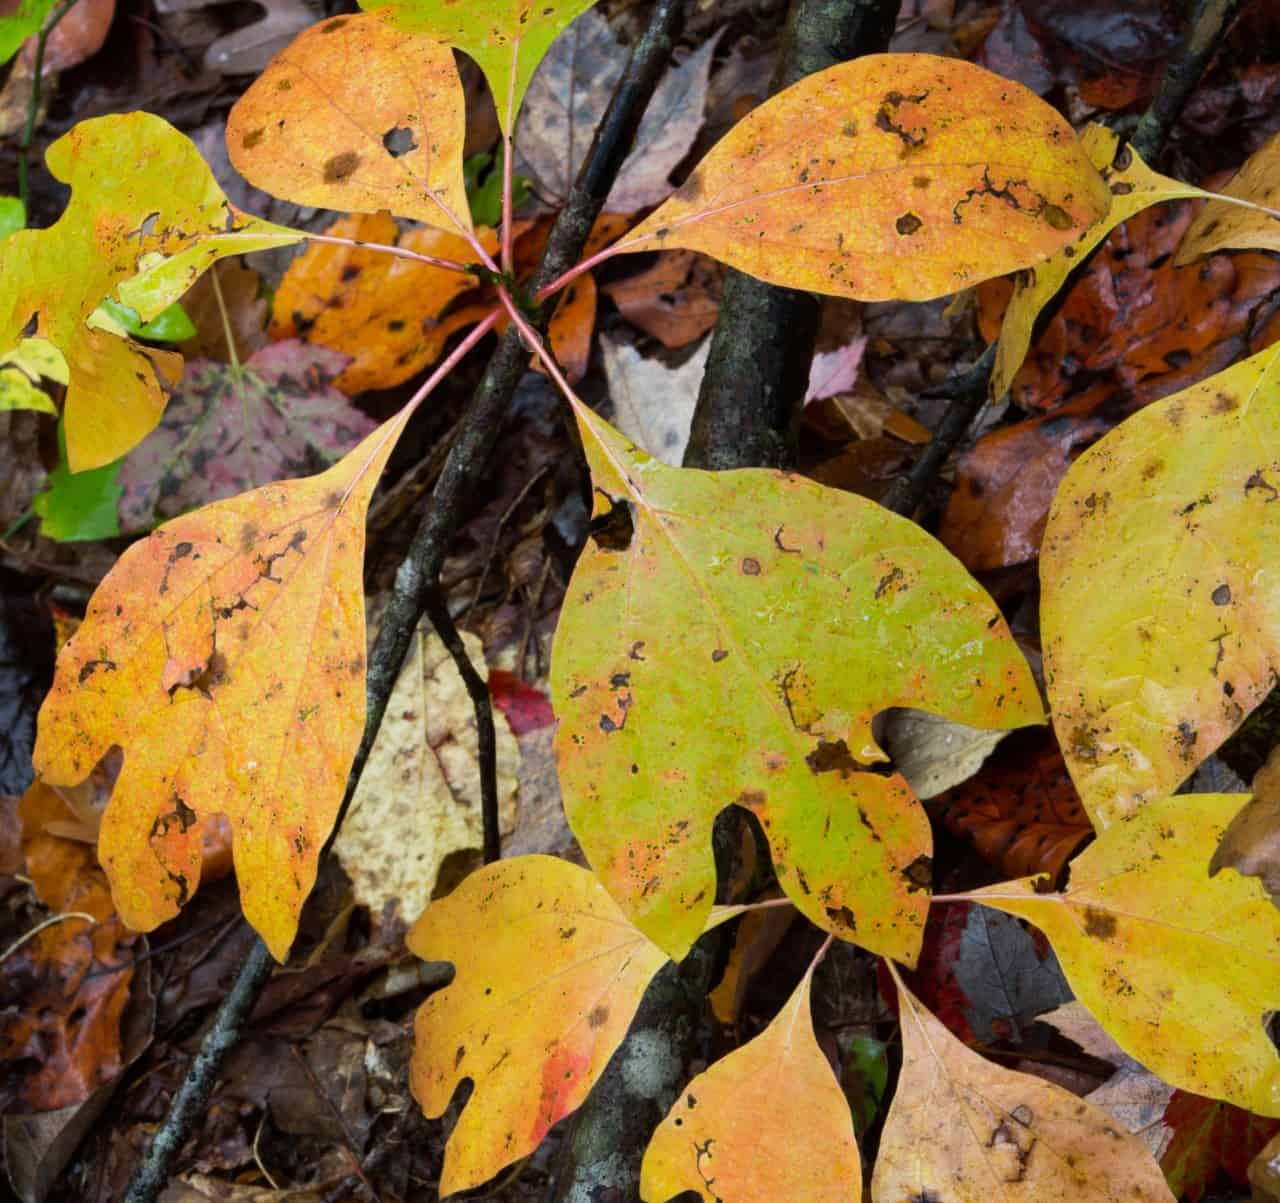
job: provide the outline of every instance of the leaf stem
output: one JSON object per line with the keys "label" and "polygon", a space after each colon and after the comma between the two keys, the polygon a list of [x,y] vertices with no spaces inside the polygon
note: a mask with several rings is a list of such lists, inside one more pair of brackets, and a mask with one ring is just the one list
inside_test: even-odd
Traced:
{"label": "leaf stem", "polygon": [[574,265],[536,292],[533,299],[540,302],[559,291],[571,282],[600,264],[618,252],[620,244],[615,243]]}
{"label": "leaf stem", "polygon": [[16,940],[0,954],[0,963],[6,961],[9,957],[26,943],[43,931],[55,925],[70,919],[76,919],[88,921],[92,925],[96,925],[98,921],[95,916],[84,912],[72,911],[53,915],[38,924]]}
{"label": "leaf stem", "polygon": [[[396,257],[424,263],[432,266],[466,275],[472,274],[468,265],[450,259],[422,254],[399,246],[322,234],[299,231],[306,240],[319,243],[346,246],[359,249],[366,249]],[[483,248],[473,241],[473,246],[483,254]]]}
{"label": "leaf stem", "polygon": [[502,137],[503,150],[502,183],[501,265],[503,273],[509,276],[514,275],[514,204],[513,199],[514,153],[515,89],[520,41],[517,37],[512,44],[511,61],[506,102],[506,119],[503,124]]}
{"label": "leaf stem", "polygon": [[228,311],[220,283],[217,263],[211,263],[210,268],[211,284],[219,312],[230,363],[235,376],[239,377],[241,373],[241,365]]}
{"label": "leaf stem", "polygon": [[19,194],[25,213],[29,215],[29,151],[34,138],[35,125],[40,102],[44,60],[47,40],[57,26],[76,4],[78,0],[64,0],[63,4],[56,10],[37,35],[31,91],[22,136],[19,142]]}

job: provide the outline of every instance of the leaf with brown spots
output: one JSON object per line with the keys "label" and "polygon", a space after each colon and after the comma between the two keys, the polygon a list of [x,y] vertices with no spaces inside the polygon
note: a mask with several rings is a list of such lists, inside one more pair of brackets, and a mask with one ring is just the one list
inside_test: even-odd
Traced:
{"label": "leaf with brown spots", "polygon": [[1175,1087],[1234,1103],[1258,1114],[1280,1117],[1280,1057],[1267,1034],[1265,1018],[1280,1007],[1280,915],[1257,880],[1228,869],[1209,877],[1210,860],[1225,828],[1247,798],[1239,795],[1191,794],[1151,802],[1125,820],[1114,823],[1072,863],[1069,887],[1062,893],[1037,893],[1036,879],[1022,879],[976,891],[966,897],[1028,919],[1047,935],[1075,994],[1125,1052]]}
{"label": "leaf with brown spots", "polygon": [[[666,961],[666,955],[628,922],[594,876],[588,871],[553,857],[533,855],[497,862],[469,876],[451,895],[430,904],[407,938],[410,949],[425,960],[454,962],[457,973],[450,986],[428,998],[417,1013],[411,1077],[412,1091],[429,1117],[443,1114],[461,1080],[470,1079],[475,1088],[448,1142],[439,1189],[441,1197],[482,1184],[508,1165],[533,1152],[553,1125],[580,1106],[623,1038],[648,984]],[[723,909],[712,923],[732,916]]]}
{"label": "leaf with brown spots", "polygon": [[807,917],[828,930],[886,955],[914,961],[927,908],[931,843],[927,818],[901,775],[884,771],[871,720],[886,707],[910,705],[991,730],[1040,722],[1041,708],[1030,672],[991,599],[938,543],[916,526],[863,499],[765,469],[713,473],[668,467],[647,455],[589,411],[579,408],[578,422],[593,478],[596,509],[592,535],[576,566],[556,635],[551,678],[561,782],[567,816],[595,871],[634,922],[673,957],[681,958],[701,931],[717,886],[710,834],[717,813],[734,802],[753,811],[765,827],[782,887]]}
{"label": "leaf with brown spots", "polygon": [[469,234],[471,227],[462,168],[465,103],[451,49],[434,38],[394,27],[387,13],[338,16],[309,27],[281,52],[231,109],[225,138],[232,163],[253,185],[298,204],[368,213],[384,210],[456,233]]}
{"label": "leaf with brown spots", "polygon": [[772,1203],[783,1200],[804,1200],[808,1203],[855,1203],[862,1198],[860,1159],[849,1105],[815,1036],[810,1010],[811,973],[807,973],[786,1004],[761,1035],[722,1058],[688,1084],[653,1135],[644,1155],[639,1192],[645,1203],[663,1203],[686,1190],[711,1203]]}
{"label": "leaf with brown spots", "polygon": [[963,1203],[1175,1203],[1159,1166],[1139,1139],[1115,1126],[1108,1115],[1061,1088],[1039,1078],[998,1067],[964,1046],[898,981],[898,992],[904,1059],[897,1090],[887,1118],[871,1186],[872,1203],[901,1203],[905,1200]]}
{"label": "leaf with brown spots", "polygon": [[82,781],[112,744],[124,748],[124,765],[102,821],[99,850],[121,918],[135,930],[150,930],[177,914],[199,881],[203,830],[221,814],[229,819],[244,912],[278,959],[284,960],[296,931],[298,915],[315,879],[318,853],[333,823],[365,720],[363,561],[366,511],[373,489],[405,419],[405,410],[319,476],[272,484],[177,517],[128,549],[95,592],[83,623],[59,654],[54,684],[41,709],[34,763],[52,785]]}
{"label": "leaf with brown spots", "polygon": [[[1241,207],[1222,200],[1212,200],[1187,232],[1177,254],[1177,263],[1182,264],[1218,250],[1229,249],[1254,249],[1280,251],[1280,220],[1270,214]],[[1221,191],[1223,195],[1241,198],[1272,209],[1280,209],[1280,133],[1276,133],[1252,155]]]}
{"label": "leaf with brown spots", "polygon": [[1040,561],[1044,663],[1054,725],[1069,769],[1095,826],[1102,827],[1175,790],[1269,692],[1280,669],[1280,579],[1270,570],[1280,531],[1280,349],[1273,347],[1138,412],[1084,453],[1068,472],[1050,510]]}
{"label": "leaf with brown spots", "polygon": [[617,245],[621,253],[680,248],[701,251],[772,283],[865,300],[932,298],[1046,259],[1107,212],[1111,195],[1063,119],[1026,88],[961,60],[918,54],[867,55],[809,76],[755,109],[709,152],[679,191]]}
{"label": "leaf with brown spots", "polygon": [[57,223],[45,230],[23,230],[0,242],[0,354],[32,335],[56,345],[70,373],[65,406],[66,447],[70,467],[77,472],[110,463],[139,442],[158,423],[170,388],[181,375],[181,356],[134,343],[88,321],[105,297],[117,296],[149,320],[178,298],[211,263],[224,256],[297,242],[303,235],[250,216],[231,206],[191,141],[159,117],[140,112],[85,120],[47,149],[49,172],[72,188],[71,200]]}

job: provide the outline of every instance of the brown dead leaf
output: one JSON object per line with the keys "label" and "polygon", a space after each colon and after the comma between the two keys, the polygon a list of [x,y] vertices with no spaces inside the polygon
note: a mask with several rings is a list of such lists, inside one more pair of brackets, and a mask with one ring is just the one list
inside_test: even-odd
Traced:
{"label": "brown dead leaf", "polygon": [[1229,866],[1242,874],[1259,878],[1275,904],[1280,908],[1280,746],[1273,749],[1267,761],[1255,776],[1252,784],[1253,797],[1236,815],[1225,831],[1210,863],[1210,877]]}
{"label": "brown dead leaf", "polygon": [[235,357],[242,363],[269,342],[266,330],[268,307],[262,292],[261,276],[238,259],[233,258],[211,266],[182,298],[182,305],[197,330],[195,337],[179,345],[185,357],[227,361],[232,358],[227,343],[227,330],[218,301],[219,289],[235,346]]}
{"label": "brown dead leaf", "polygon": [[604,286],[603,290],[627,320],[671,349],[677,349],[697,340],[715,325],[718,315],[725,269],[713,259],[689,251],[659,252],[653,265],[644,271]]}

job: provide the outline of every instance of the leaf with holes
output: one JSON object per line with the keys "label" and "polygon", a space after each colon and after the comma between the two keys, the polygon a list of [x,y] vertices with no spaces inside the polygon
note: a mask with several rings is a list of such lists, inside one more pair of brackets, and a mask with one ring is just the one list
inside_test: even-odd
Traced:
{"label": "leaf with holes", "polygon": [[645,1203],[662,1203],[683,1192],[695,1192],[709,1203],[772,1203],[776,1200],[805,1200],[809,1203],[854,1203],[861,1199],[861,1164],[849,1106],[814,1033],[810,1009],[811,974],[807,974],[783,1008],[761,1035],[722,1058],[688,1084],[652,1137],[642,1161],[640,1192]]}
{"label": "leaf with holes", "polygon": [[807,77],[753,110],[710,151],[679,190],[616,246],[619,252],[640,252],[679,248],[701,251],[771,283],[866,300],[932,298],[1052,256],[1107,211],[1111,195],[1064,120],[1024,87],[961,60],[917,54],[866,55]]}
{"label": "leaf with holes", "polygon": [[887,707],[911,704],[983,728],[1004,729],[1042,721],[1041,708],[1029,670],[991,599],[943,548],[913,524],[864,499],[764,469],[715,473],[671,468],[650,457],[589,411],[579,409],[578,422],[593,478],[596,507],[593,534],[575,569],[555,638],[551,684],[558,721],[557,749],[567,817],[596,872],[639,928],[679,960],[701,931],[716,888],[710,834],[717,813],[734,802],[756,813],[769,837],[779,880],[803,913],[825,929],[886,955],[914,961],[927,908],[931,843],[927,818],[900,775],[876,770],[886,758],[872,735],[872,718]]}
{"label": "leaf with holes", "polygon": [[[443,1114],[459,1082],[470,1078],[475,1088],[449,1140],[439,1190],[441,1197],[481,1184],[513,1162],[533,1152],[554,1124],[580,1106],[623,1038],[649,981],[666,962],[666,955],[628,922],[592,873],[553,857],[533,855],[497,862],[471,875],[449,896],[431,903],[408,937],[409,948],[424,960],[452,960],[458,972],[449,987],[429,997],[417,1013],[411,1077],[412,1091],[429,1117]],[[716,921],[732,915],[726,908]]]}
{"label": "leaf with holes", "polygon": [[302,235],[240,212],[228,202],[192,142],[159,117],[139,112],[83,121],[49,148],[46,161],[52,174],[72,187],[72,199],[57,223],[45,230],[23,230],[0,242],[0,276],[6,283],[0,299],[0,351],[9,350],[30,333],[55,345],[66,361],[69,377],[65,408],[68,462],[74,472],[110,463],[141,440],[160,419],[167,391],[181,373],[181,358],[174,353],[140,346],[88,321],[105,297],[116,294],[146,321],[171,305],[211,263],[224,256],[297,242]]}
{"label": "leaf with holes", "polygon": [[54,684],[41,709],[34,763],[44,779],[54,785],[80,782],[113,744],[124,748],[124,766],[103,819],[99,850],[121,918],[135,930],[151,930],[177,913],[199,881],[203,828],[221,814],[232,823],[234,859],[245,915],[281,961],[292,943],[301,907],[315,880],[318,852],[333,823],[365,720],[363,560],[365,515],[371,493],[404,419],[399,417],[380,428],[327,472],[267,486],[176,518],[128,549],[93,595],[84,622],[59,654]]}
{"label": "leaf with holes", "polygon": [[1209,877],[1210,860],[1226,827],[1247,799],[1242,795],[1192,794],[1163,799],[1110,826],[1072,864],[1069,886],[1063,893],[1037,893],[1035,879],[1023,879],[972,892],[971,899],[1028,919],[1048,936],[1075,994],[1125,1051],[1173,1086],[1230,1102],[1261,1115],[1280,1116],[1280,1057],[1267,1035],[1266,1014],[1280,1008],[1280,916],[1258,881],[1228,869]]}
{"label": "leaf with holes", "polygon": [[947,1199],[948,1203],[1057,1203],[1175,1203],[1159,1167],[1140,1140],[1114,1126],[1109,1116],[1063,1089],[1041,1079],[999,1067],[966,1048],[899,983],[898,991],[903,1047],[902,1075],[884,1127],[870,1193],[874,1203]]}
{"label": "leaf with holes", "polygon": [[382,209],[454,232],[467,233],[471,229],[462,164],[466,104],[451,50],[435,38],[394,28],[387,13],[338,16],[311,26],[281,52],[231,109],[225,138],[232,163],[253,185],[298,204],[367,213]]}
{"label": "leaf with holes", "polygon": [[[1177,255],[1177,262],[1182,265],[1209,253],[1226,249],[1256,249],[1280,251],[1280,220],[1268,213],[1239,206],[1223,200],[1212,200],[1202,211],[1185,234]],[[1221,190],[1223,195],[1240,198],[1275,210],[1280,207],[1280,132],[1271,138],[1247,160],[1228,184]]]}
{"label": "leaf with holes", "polygon": [[1133,813],[1149,800],[1171,794],[1269,692],[1280,669],[1280,582],[1270,569],[1280,526],[1280,411],[1280,347],[1273,347],[1138,412],[1084,453],[1070,469],[1051,507],[1041,554],[1042,625],[1047,688],[1059,743],[1084,805],[1098,828]]}

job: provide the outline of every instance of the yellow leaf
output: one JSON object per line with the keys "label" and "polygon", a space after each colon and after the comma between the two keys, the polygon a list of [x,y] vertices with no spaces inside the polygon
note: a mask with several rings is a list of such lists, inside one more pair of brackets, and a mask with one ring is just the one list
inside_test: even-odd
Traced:
{"label": "yellow leaf", "polygon": [[533,1152],[553,1125],[580,1105],[625,1035],[645,989],[667,957],[627,921],[591,873],[560,859],[538,855],[503,860],[467,877],[452,894],[433,903],[407,936],[410,949],[425,960],[452,960],[458,972],[450,986],[428,998],[417,1013],[410,1085],[428,1117],[443,1113],[460,1081],[470,1078],[475,1088],[448,1142],[439,1189],[441,1197],[484,1183],[507,1165]]}
{"label": "yellow leaf", "polygon": [[[1179,266],[1200,257],[1223,249],[1256,249],[1280,251],[1280,220],[1266,213],[1241,207],[1222,200],[1211,200],[1193,222],[1183,237],[1175,261]],[[1237,197],[1274,209],[1280,208],[1280,133],[1276,133],[1248,159],[1221,193],[1227,196]]]}
{"label": "yellow leaf", "polygon": [[1280,913],[1272,906],[1260,882],[1227,868],[1209,877],[1210,860],[1227,825],[1246,800],[1246,796],[1192,794],[1152,802],[1125,821],[1114,823],[1072,863],[1068,890],[1055,894],[1037,894],[1034,878],[1005,883],[971,893],[971,899],[1028,919],[1047,935],[1076,995],[1122,1049],[1164,1080],[1180,1089],[1231,1102],[1259,1115],[1280,1116],[1280,1059],[1265,1030],[1266,1015],[1280,1008]]}
{"label": "yellow leaf", "polygon": [[873,1203],[932,1200],[970,1203],[1175,1203],[1157,1162],[1138,1138],[1118,1128],[1108,1115],[1061,1088],[1039,1078],[998,1067],[965,1047],[899,983],[898,991],[903,1048],[902,1071],[881,1139],[871,1190]]}
{"label": "yellow leaf", "polygon": [[927,818],[901,775],[875,771],[886,758],[872,734],[873,717],[888,707],[912,704],[990,730],[1041,722],[1042,713],[1032,676],[991,599],[944,548],[916,526],[865,499],[765,469],[715,473],[672,468],[648,456],[587,409],[577,417],[597,500],[593,536],[576,565],[555,639],[550,687],[559,723],[555,742],[567,817],[594,869],[630,918],[671,956],[681,959],[701,931],[716,889],[711,833],[717,813],[734,802],[756,813],[768,835],[780,884],[799,909],[822,928],[883,954],[914,961],[927,911],[931,841]]}
{"label": "yellow leaf", "polygon": [[103,299],[117,293],[146,320],[176,300],[213,261],[225,256],[299,241],[300,234],[244,214],[229,204],[192,142],[160,118],[141,112],[85,120],[49,148],[46,161],[53,176],[72,186],[71,200],[58,222],[46,230],[23,230],[0,242],[0,350],[15,346],[35,318],[35,335],[53,344],[66,361],[68,380],[65,414],[67,456],[73,472],[109,464],[139,442],[157,423],[167,398],[158,375],[173,384],[181,374],[181,356],[141,346],[87,324]]}
{"label": "yellow leaf", "polygon": [[83,624],[58,655],[54,684],[41,709],[34,761],[50,785],[82,781],[112,744],[124,747],[124,766],[102,821],[99,851],[121,918],[135,930],[151,930],[177,913],[199,881],[203,828],[223,813],[232,824],[234,860],[245,914],[280,961],[288,954],[301,908],[315,879],[318,853],[333,824],[365,719],[363,559],[366,511],[371,494],[405,418],[399,416],[375,431],[330,470],[306,479],[280,482],[204,507],[167,523],[126,551],[93,595]]}
{"label": "yellow leaf", "polygon": [[810,1011],[811,974],[807,974],[784,1007],[760,1036],[727,1055],[691,1081],[652,1137],[643,1160],[640,1189],[644,1203],[661,1203],[685,1191],[695,1192],[710,1203],[779,1203],[784,1200],[812,1203],[858,1203],[861,1199],[861,1164],[849,1106],[814,1033]]}
{"label": "yellow leaf", "polygon": [[276,57],[231,110],[225,135],[232,164],[252,183],[274,195],[304,205],[366,213],[382,209],[450,231],[466,233],[471,229],[462,165],[466,105],[451,49],[434,38],[394,28],[384,13],[337,16],[309,27]]}
{"label": "yellow leaf", "polygon": [[1273,347],[1131,416],[1081,456],[1066,475],[1050,510],[1040,560],[1044,662],[1053,719],[1068,768],[1095,827],[1128,816],[1149,800],[1171,794],[1269,692],[1280,669],[1280,578],[1272,569],[1280,528],[1280,347]]}
{"label": "yellow leaf", "polygon": [[1056,294],[1076,264],[1089,255],[1115,227],[1151,205],[1172,200],[1205,196],[1201,189],[1153,172],[1127,144],[1121,149],[1116,134],[1103,125],[1090,125],[1081,136],[1081,145],[1112,195],[1111,204],[1100,212],[1098,220],[1072,242],[1049,259],[1015,276],[1013,293],[1003,319],[990,386],[992,399],[1000,399],[1008,391],[1029,350],[1035,321],[1041,309]]}
{"label": "yellow leaf", "polygon": [[808,76],[752,111],[708,153],[681,189],[617,245],[618,251],[639,252],[678,248],[701,251],[771,283],[866,300],[924,299],[950,293],[1050,256],[1107,211],[1110,195],[1064,119],[1027,89],[961,60],[918,54],[867,55]]}

